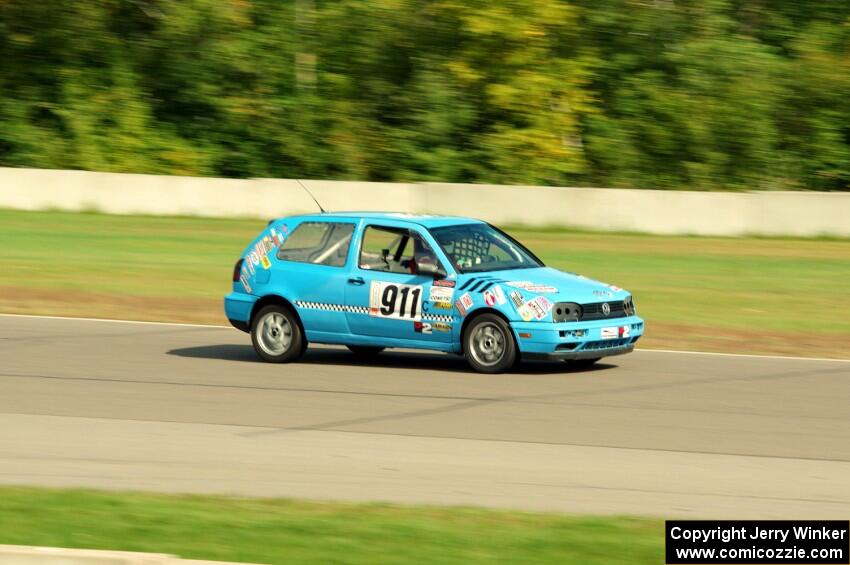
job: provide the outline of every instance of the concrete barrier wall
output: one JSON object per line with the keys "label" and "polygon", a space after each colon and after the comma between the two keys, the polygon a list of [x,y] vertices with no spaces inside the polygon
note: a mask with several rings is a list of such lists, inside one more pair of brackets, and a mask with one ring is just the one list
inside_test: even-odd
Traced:
{"label": "concrete barrier wall", "polygon": [[[381,183],[304,180],[305,184],[328,210],[371,210],[468,215],[499,224],[556,225],[610,231],[628,231],[663,234],[734,235],[850,236],[850,193],[782,192],[726,193],[590,188],[534,187],[432,183]],[[27,210],[56,209],[74,211],[93,210],[117,214],[185,215],[271,218],[296,213],[317,211],[317,206],[294,179],[259,179],[245,180],[86,172],[57,170],[0,168],[0,207]]]}

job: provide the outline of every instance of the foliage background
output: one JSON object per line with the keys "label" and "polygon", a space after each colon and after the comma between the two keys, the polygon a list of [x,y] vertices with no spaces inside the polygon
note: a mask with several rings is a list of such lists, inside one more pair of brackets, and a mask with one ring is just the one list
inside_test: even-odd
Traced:
{"label": "foliage background", "polygon": [[716,190],[769,189],[850,190],[850,2],[841,0],[283,0],[0,0],[0,165],[190,175],[440,181]]}

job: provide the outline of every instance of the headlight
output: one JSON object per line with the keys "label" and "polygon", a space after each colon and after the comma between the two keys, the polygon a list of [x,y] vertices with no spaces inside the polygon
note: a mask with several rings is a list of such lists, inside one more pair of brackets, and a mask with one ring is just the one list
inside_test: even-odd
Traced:
{"label": "headlight", "polygon": [[630,296],[624,300],[624,311],[627,316],[631,316],[636,314],[636,308],[632,297]]}

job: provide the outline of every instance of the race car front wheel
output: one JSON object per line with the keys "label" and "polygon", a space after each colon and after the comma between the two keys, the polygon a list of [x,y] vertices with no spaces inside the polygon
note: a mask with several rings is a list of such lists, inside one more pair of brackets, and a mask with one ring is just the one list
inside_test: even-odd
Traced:
{"label": "race car front wheel", "polygon": [[507,323],[500,317],[494,314],[482,314],[474,319],[464,331],[463,339],[464,353],[468,363],[475,370],[482,373],[501,373],[513,367],[517,359],[517,348],[511,331]]}
{"label": "race car front wheel", "polygon": [[304,341],[300,326],[294,314],[290,309],[280,305],[270,305],[261,309],[252,320],[251,335],[254,348],[260,358],[268,362],[280,363],[293,361],[299,358],[304,350]]}

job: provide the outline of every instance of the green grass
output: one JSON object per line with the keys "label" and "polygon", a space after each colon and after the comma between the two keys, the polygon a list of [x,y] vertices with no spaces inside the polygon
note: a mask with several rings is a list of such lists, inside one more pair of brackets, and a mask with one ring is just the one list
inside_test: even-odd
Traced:
{"label": "green grass", "polygon": [[839,334],[850,334],[850,307],[839,304],[850,276],[850,241],[841,241],[746,238],[723,238],[596,234],[562,232],[549,234],[514,230],[514,234],[539,252],[546,262],[556,268],[576,271],[629,289],[634,293],[641,313],[652,319],[673,323],[701,325],[717,328],[750,329],[773,331],[809,331]]}
{"label": "green grass", "polygon": [[0,544],[32,545],[168,553],[187,558],[264,563],[336,563],[340,564],[409,563],[526,563],[627,564],[660,563],[663,559],[663,524],[656,520],[632,518],[582,517],[462,508],[418,507],[241,499],[206,496],[184,496],[0,487]]}
{"label": "green grass", "polygon": [[0,256],[5,267],[0,273],[0,286],[27,286],[45,289],[64,289],[122,295],[219,298],[229,287],[228,283],[233,264],[250,240],[266,225],[260,220],[224,220],[191,218],[114,216],[90,213],[72,214],[56,212],[17,212],[0,210]]}
{"label": "green grass", "polygon": [[[515,227],[508,230],[554,267],[583,274],[627,288],[634,293],[640,314],[649,321],[645,346],[850,357],[850,308],[846,300],[850,269],[850,241],[829,239],[757,238],[721,238],[600,233]],[[249,241],[266,225],[262,220],[115,216],[86,213],[0,211],[0,311],[223,323],[220,300],[229,288],[231,267]]]}

